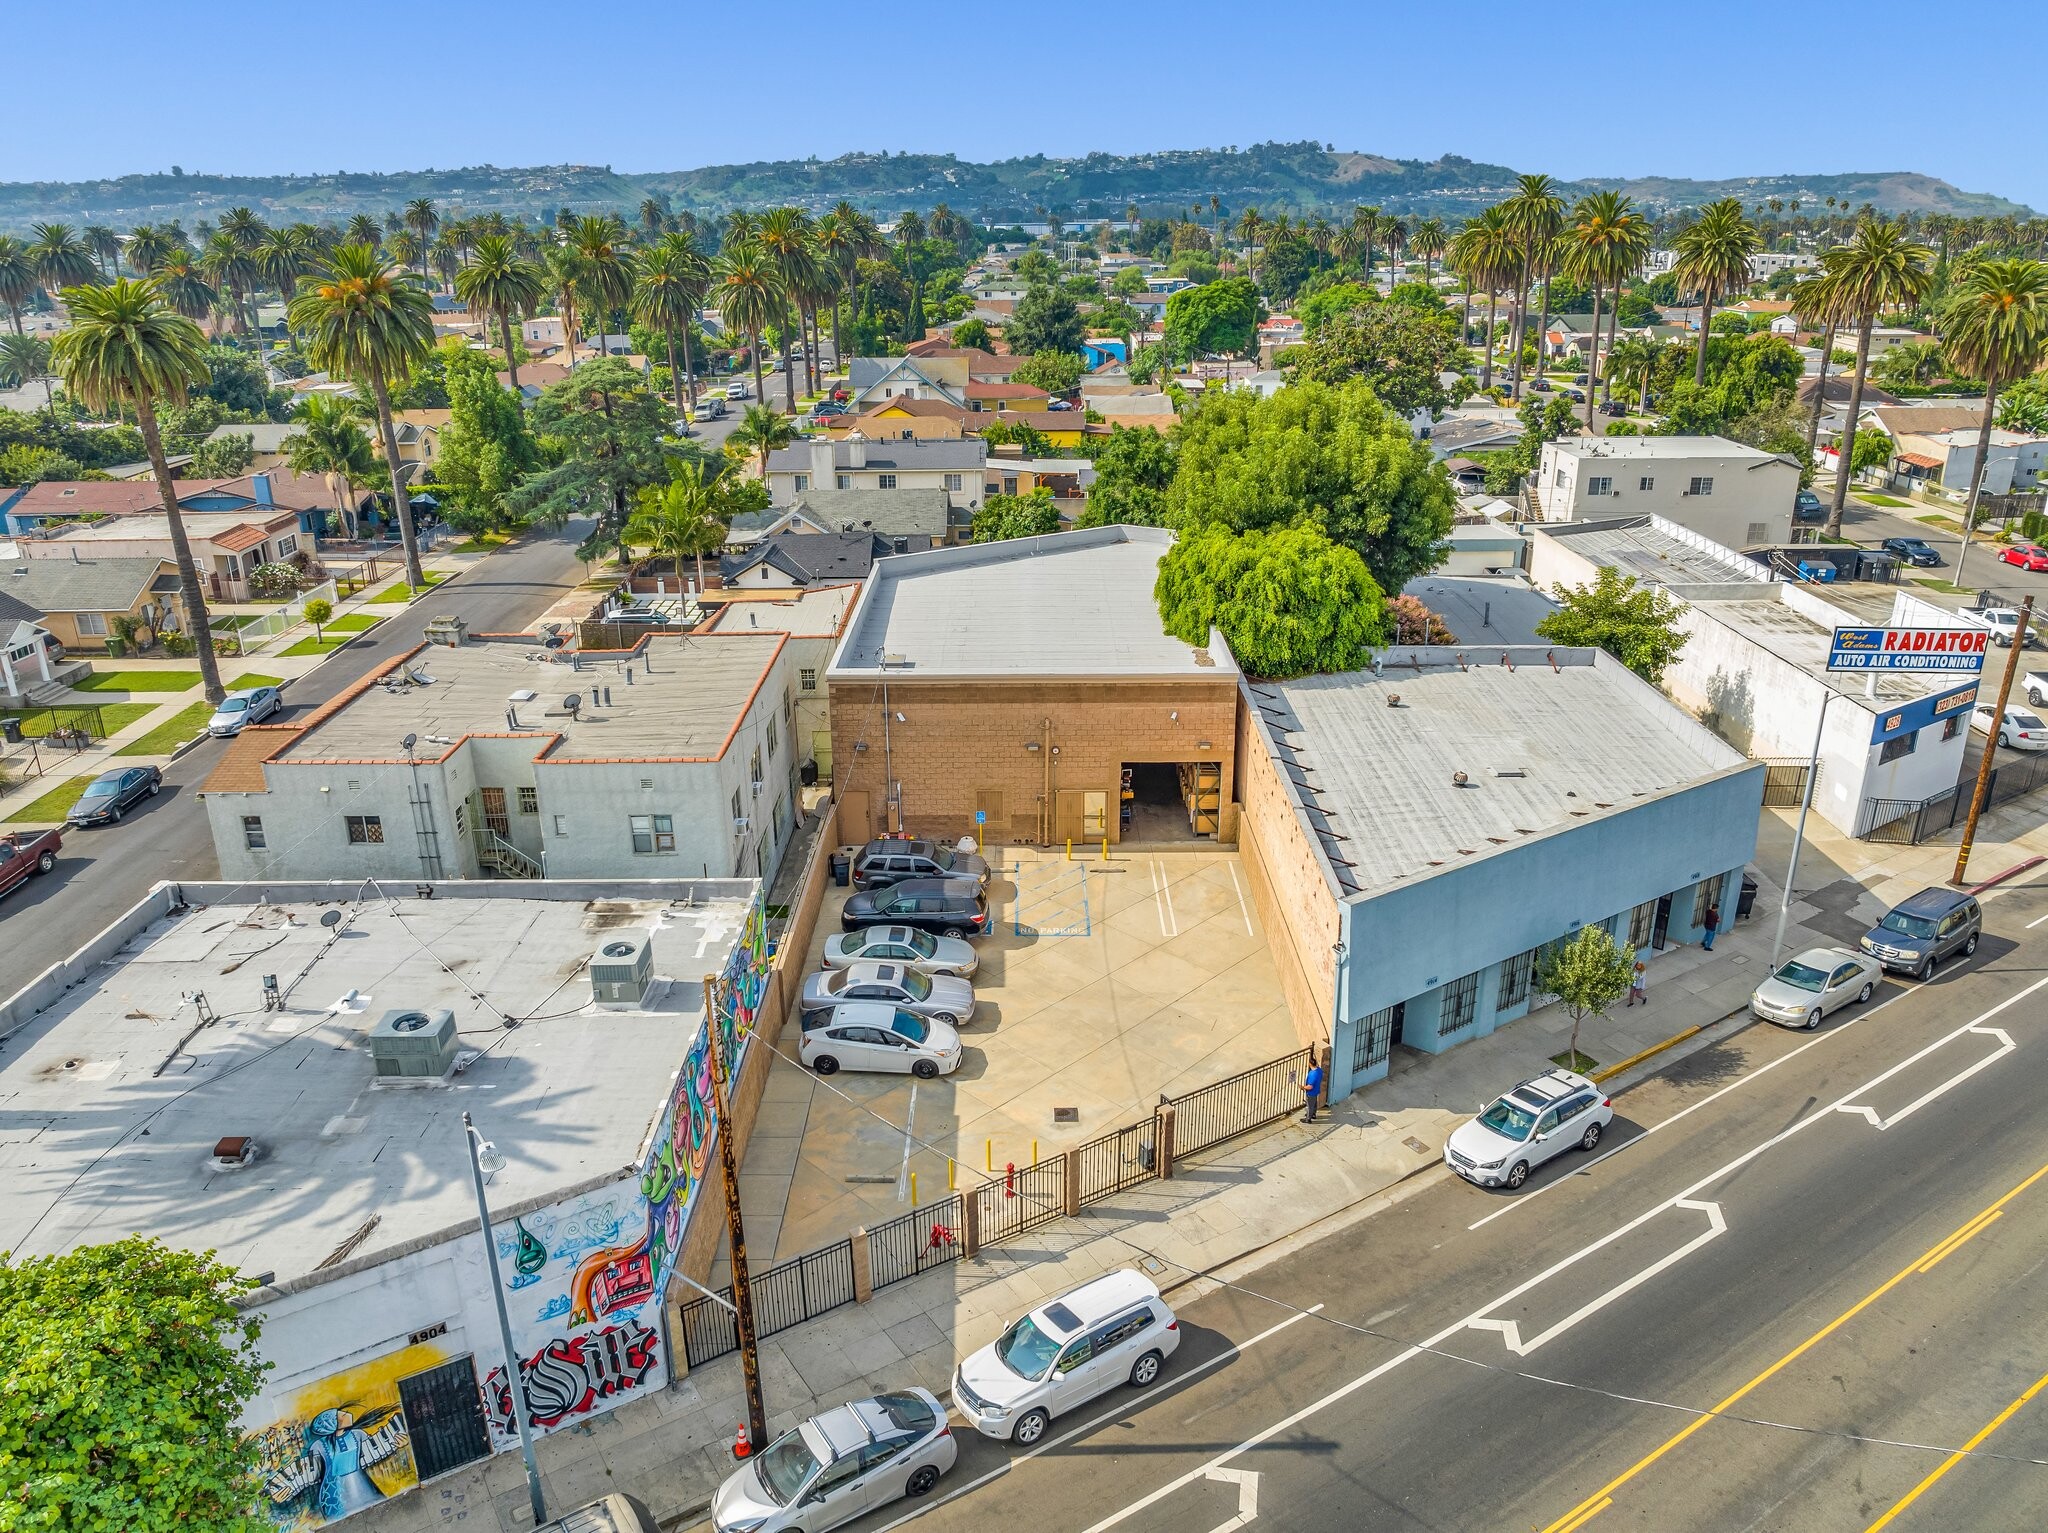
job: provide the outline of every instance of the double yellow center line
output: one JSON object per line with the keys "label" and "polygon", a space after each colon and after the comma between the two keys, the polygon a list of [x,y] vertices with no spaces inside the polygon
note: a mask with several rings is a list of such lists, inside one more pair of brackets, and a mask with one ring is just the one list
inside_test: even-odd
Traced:
{"label": "double yellow center line", "polygon": [[[2042,1167],[1817,1331],[1553,1523],[1542,1533],[1574,1533],[1611,1506],[1616,1492],[1913,1275],[1925,1273],[1999,1218],[2005,1206],[2048,1176],[2048,1166]],[[1889,1521],[2048,1384],[2046,1376],[1966,1445],[1935,1471],[1877,1523],[1871,1533]]]}

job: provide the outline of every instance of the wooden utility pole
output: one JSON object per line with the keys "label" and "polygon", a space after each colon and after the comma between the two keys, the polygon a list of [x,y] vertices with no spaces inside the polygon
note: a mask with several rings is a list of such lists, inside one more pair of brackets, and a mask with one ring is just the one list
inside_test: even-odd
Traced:
{"label": "wooden utility pole", "polygon": [[747,1402],[749,1442],[754,1453],[767,1447],[766,1414],[761,1385],[756,1331],[743,1228],[733,1127],[727,1108],[730,1084],[721,1038],[719,981],[708,975],[704,981],[706,1029],[712,1065],[714,1131],[718,1141],[727,1218],[734,1307]]}
{"label": "wooden utility pole", "polygon": [[1984,747],[1952,882],[1961,886],[1965,881],[1978,821],[1988,790],[1993,771],[1999,732],[2025,643],[2030,631],[2032,596],[2028,595],[2021,601],[2009,653]]}

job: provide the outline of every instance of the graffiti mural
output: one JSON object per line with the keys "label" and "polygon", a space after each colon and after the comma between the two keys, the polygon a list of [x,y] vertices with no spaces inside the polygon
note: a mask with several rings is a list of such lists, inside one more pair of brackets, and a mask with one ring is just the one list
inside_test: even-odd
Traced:
{"label": "graffiti mural", "polygon": [[[520,1361],[531,1425],[541,1432],[614,1402],[616,1397],[643,1386],[659,1363],[660,1333],[636,1320],[620,1326],[609,1325],[550,1342],[537,1353]],[[493,1369],[484,1384],[493,1431],[507,1440],[516,1434],[503,1367]]]}
{"label": "graffiti mural", "polygon": [[287,1415],[257,1434],[260,1473],[269,1512],[280,1530],[313,1529],[371,1506],[419,1482],[399,1393],[399,1381],[445,1362],[449,1354],[434,1345],[414,1345],[307,1386],[289,1398]]}

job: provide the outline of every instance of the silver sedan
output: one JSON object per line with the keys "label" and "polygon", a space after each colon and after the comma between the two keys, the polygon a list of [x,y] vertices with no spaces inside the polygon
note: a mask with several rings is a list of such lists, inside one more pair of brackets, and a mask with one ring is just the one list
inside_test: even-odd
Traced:
{"label": "silver sedan", "polygon": [[924,1018],[957,1025],[970,1019],[975,1004],[972,986],[962,978],[924,975],[901,964],[860,961],[842,969],[825,969],[806,978],[799,1007],[804,1013],[821,1012],[850,1001],[880,1001]]}
{"label": "silver sedan", "polygon": [[974,955],[974,944],[960,937],[936,937],[913,926],[862,926],[858,931],[836,932],[825,939],[825,968],[842,969],[857,963],[898,963],[921,974],[953,974],[962,979],[973,979],[977,962]]}
{"label": "silver sedan", "polygon": [[1781,1024],[1816,1028],[1829,1013],[1851,1002],[1867,1002],[1883,978],[1882,967],[1874,957],[1840,948],[1815,948],[1790,959],[1754,990],[1750,1009],[1759,1018]]}

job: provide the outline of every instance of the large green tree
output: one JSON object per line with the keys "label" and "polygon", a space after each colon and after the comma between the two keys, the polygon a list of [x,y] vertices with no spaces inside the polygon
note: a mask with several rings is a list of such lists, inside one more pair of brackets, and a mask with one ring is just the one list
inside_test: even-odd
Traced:
{"label": "large green tree", "polygon": [[1164,322],[1164,342],[1175,360],[1184,362],[1209,354],[1241,355],[1252,350],[1256,335],[1259,303],[1256,288],[1248,277],[1234,277],[1176,291],[1168,300]]}
{"label": "large green tree", "polygon": [[705,588],[705,556],[723,548],[732,519],[742,511],[765,508],[765,489],[756,481],[738,481],[726,463],[699,456],[672,456],[669,461],[670,478],[666,481],[644,487],[636,493],[635,510],[621,539],[623,547],[642,548],[673,560],[679,576],[683,558],[694,558],[699,592]]}
{"label": "large green tree", "polygon": [[1013,353],[1024,355],[1047,351],[1080,352],[1085,334],[1085,329],[1077,304],[1071,295],[1051,286],[1036,286],[1017,302],[1003,332],[1004,339]]}
{"label": "large green tree", "polygon": [[1355,551],[1332,542],[1313,526],[1278,526],[1269,531],[1236,532],[1214,525],[1183,535],[1161,560],[1154,592],[1166,631],[1194,646],[1207,645],[1212,627],[1222,632],[1240,666],[1252,676],[1272,678],[1356,670],[1370,663],[1372,649],[1387,640],[1388,620],[1384,592]]}
{"label": "large green tree", "polygon": [[1584,926],[1569,940],[1546,948],[1535,966],[1535,988],[1541,993],[1555,996],[1571,1016],[1572,1026],[1568,1048],[1571,1058],[1569,1069],[1582,1069],[1577,1043],[1584,1019],[1602,1014],[1630,989],[1636,954],[1621,947],[1605,926]]}
{"label": "large green tree", "polygon": [[206,601],[159,428],[157,405],[181,406],[192,389],[206,380],[203,338],[194,323],[170,309],[153,279],[119,279],[105,286],[73,287],[63,290],[71,325],[54,342],[52,360],[70,395],[95,412],[109,415],[124,407],[134,413],[167,518],[179,575],[188,634],[195,643],[206,699],[216,704],[225,696],[213,651]]}
{"label": "large green tree", "polygon": [[1560,609],[1544,617],[1534,629],[1540,637],[1555,644],[1601,648],[1653,685],[1660,685],[1663,673],[1689,638],[1676,624],[1685,607],[1660,587],[1643,584],[1611,567],[1601,567],[1593,585],[1575,588],[1552,587]]}
{"label": "large green tree", "polygon": [[1707,352],[1713,306],[1722,298],[1747,286],[1749,257],[1762,247],[1762,236],[1745,215],[1739,198],[1725,198],[1706,205],[1695,220],[1679,233],[1673,245],[1677,258],[1671,273],[1681,289],[1697,298],[1701,309],[1695,383],[1704,388],[1706,380]]}
{"label": "large green tree", "polygon": [[435,465],[435,477],[448,494],[447,518],[470,532],[496,530],[514,522],[508,498],[526,478],[541,467],[540,451],[529,429],[520,397],[499,384],[492,362],[475,352],[466,352],[449,367],[450,418]]}
{"label": "large green tree", "polygon": [[297,474],[322,476],[337,502],[341,535],[352,539],[358,535],[356,487],[369,484],[376,476],[377,462],[357,401],[329,395],[308,396],[295,415],[299,428],[285,437],[281,443],[287,465]]}
{"label": "large green tree", "polygon": [[983,543],[1050,534],[1060,530],[1058,510],[1050,490],[1042,487],[1023,495],[990,495],[971,519],[974,542]]}
{"label": "large green tree", "polygon": [[257,1354],[258,1320],[233,1300],[254,1285],[217,1260],[133,1236],[119,1242],[0,1264],[0,1346],[7,1359],[7,1386],[0,1395],[0,1521],[10,1529],[97,1533],[267,1533],[273,1524],[256,1510],[261,1498],[255,1445],[238,1420],[260,1388],[264,1367]]}
{"label": "large green tree", "polygon": [[1133,428],[1113,425],[1108,440],[1091,449],[1096,475],[1080,525],[1168,525],[1166,495],[1174,476],[1178,453],[1169,436],[1145,427]]}
{"label": "large green tree", "polygon": [[[691,348],[691,333],[711,281],[711,265],[688,232],[679,231],[666,235],[636,260],[632,310],[636,320],[664,335],[676,411],[680,417],[686,413],[686,386],[688,402],[694,404],[697,396],[696,365]],[[682,339],[682,368],[677,369],[677,335]]]}
{"label": "large green tree", "polygon": [[1331,540],[1357,551],[1382,589],[1395,591],[1441,562],[1456,506],[1449,480],[1428,450],[1361,380],[1338,385],[1297,384],[1264,399],[1243,390],[1209,391],[1196,411],[1176,428],[1177,468],[1165,498],[1166,520],[1185,531],[1216,522],[1242,532],[1294,525],[1319,527]]}
{"label": "large green tree", "polygon": [[1404,416],[1421,409],[1437,416],[1452,402],[1440,379],[1467,354],[1455,335],[1456,317],[1446,312],[1431,316],[1405,304],[1378,303],[1341,312],[1325,320],[1301,347],[1292,348],[1287,356],[1292,381],[1338,384],[1357,378],[1369,384],[1381,401]]}
{"label": "large green tree", "polygon": [[[1984,380],[1986,393],[1965,513],[1965,528],[1974,527],[2000,389],[2037,371],[2048,358],[2048,261],[2005,257],[1975,263],[1952,293],[1942,315],[1943,348],[1957,367]],[[1957,583],[1963,559],[1959,554]]]}
{"label": "large green tree", "polygon": [[288,325],[302,337],[305,353],[320,367],[351,378],[370,388],[404,550],[408,586],[418,591],[425,583],[406,484],[405,466],[398,452],[390,385],[433,353],[432,302],[423,286],[369,245],[345,244],[336,248],[302,286],[288,307]]}
{"label": "large green tree", "polygon": [[669,425],[668,403],[650,391],[642,374],[620,359],[603,357],[584,365],[570,377],[544,390],[530,412],[530,425],[553,466],[529,478],[508,499],[509,514],[559,528],[573,518],[592,517],[595,525],[581,547],[585,557],[594,557],[620,542],[632,496],[643,487],[668,480],[664,441]]}

